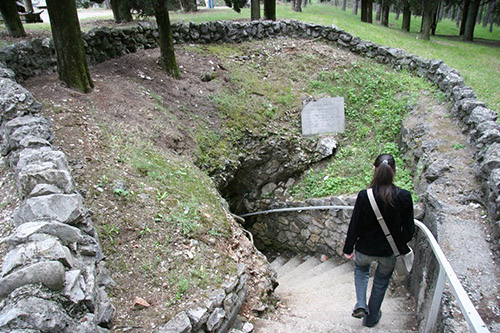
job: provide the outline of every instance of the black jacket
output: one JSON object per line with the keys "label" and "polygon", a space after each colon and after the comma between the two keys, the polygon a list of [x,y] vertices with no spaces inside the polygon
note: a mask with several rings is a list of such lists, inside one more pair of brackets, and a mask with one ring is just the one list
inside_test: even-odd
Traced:
{"label": "black jacket", "polygon": [[[357,251],[367,255],[376,256],[391,256],[393,252],[377,220],[369,201],[366,189],[359,192],[357,198],[349,226],[343,252],[347,254],[351,254],[355,248]],[[393,206],[385,205],[379,196],[377,187],[374,188],[374,195],[379,208],[400,252],[404,254],[410,251],[407,244],[412,238],[415,231],[413,204],[410,192],[392,185],[393,201]]]}

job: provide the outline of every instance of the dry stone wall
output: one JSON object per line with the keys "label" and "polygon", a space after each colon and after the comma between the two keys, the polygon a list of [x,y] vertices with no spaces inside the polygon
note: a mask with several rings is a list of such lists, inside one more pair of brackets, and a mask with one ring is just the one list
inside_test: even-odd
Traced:
{"label": "dry stone wall", "polygon": [[[41,105],[16,80],[21,81],[47,70],[54,70],[56,65],[55,51],[50,39],[23,42],[0,50],[0,89],[1,153],[8,157],[10,165],[16,172],[19,195],[23,200],[15,216],[16,231],[4,240],[9,246],[9,252],[4,261],[0,283],[0,330],[29,330],[72,332],[90,332],[107,331],[114,310],[106,295],[105,288],[111,282],[103,265],[102,254],[92,222],[80,196],[74,188],[64,155],[49,144],[53,138],[49,121],[39,116]],[[217,21],[199,24],[182,22],[173,25],[175,42],[200,43],[239,42],[272,37],[282,37],[320,39],[398,69],[407,69],[433,82],[446,94],[453,105],[452,114],[461,125],[475,151],[475,155],[484,193],[483,200],[488,209],[490,218],[500,231],[500,127],[496,121],[497,113],[478,100],[471,88],[466,87],[460,74],[439,60],[428,60],[409,54],[402,50],[378,45],[353,36],[334,26],[329,27],[295,21],[258,21],[247,23]],[[338,212],[315,212],[304,218],[303,224],[280,222],[283,226],[276,233],[275,226],[259,221],[255,224],[256,231],[264,233],[273,232],[281,237],[283,246],[294,246],[316,252],[339,253],[339,236],[331,228],[345,233],[347,216],[339,216]],[[136,27],[121,29],[97,28],[83,36],[89,63],[94,64],[141,49],[157,47],[159,34],[153,25],[141,24]],[[214,296],[217,306],[191,310],[181,313],[164,327],[163,331],[194,332],[201,327],[210,331],[224,332],[229,329],[230,318],[244,297],[244,275],[237,275],[238,288]],[[295,243],[286,241],[287,237],[295,237]],[[273,242],[268,239],[262,237],[262,242]],[[326,239],[337,239],[334,243]],[[329,218],[321,214],[331,214]]]}
{"label": "dry stone wall", "polygon": [[[254,236],[256,246],[261,249],[269,248],[294,252],[317,254],[325,254],[329,256],[342,256],[343,244],[352,212],[345,209],[330,209],[326,210],[309,210],[275,213],[264,215],[257,215],[248,219],[252,226],[248,228]],[[272,205],[271,209],[318,206],[354,206],[355,197],[346,198],[341,196],[327,198],[306,200],[302,202],[277,202]]]}
{"label": "dry stone wall", "polygon": [[30,332],[34,329],[38,332],[107,332],[110,326],[114,310],[107,296],[106,289],[112,282],[106,271],[98,237],[82,198],[75,189],[65,155],[50,144],[54,137],[50,121],[40,115],[41,104],[33,98],[32,94],[14,80],[14,72],[0,66],[0,132],[1,142],[0,151],[15,172],[18,196],[22,200],[13,217],[15,229],[11,235],[1,240],[8,245],[8,252],[5,256],[0,277],[0,331]]}

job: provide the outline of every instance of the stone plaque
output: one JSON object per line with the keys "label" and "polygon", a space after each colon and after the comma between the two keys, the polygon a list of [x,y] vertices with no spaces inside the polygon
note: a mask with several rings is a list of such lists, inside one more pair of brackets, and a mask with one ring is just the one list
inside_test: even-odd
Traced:
{"label": "stone plaque", "polygon": [[345,129],[344,97],[335,97],[333,98],[322,98],[315,102],[311,102],[305,105],[301,115],[302,125],[302,133],[304,136],[308,136],[316,134],[329,133],[334,133],[343,132]]}

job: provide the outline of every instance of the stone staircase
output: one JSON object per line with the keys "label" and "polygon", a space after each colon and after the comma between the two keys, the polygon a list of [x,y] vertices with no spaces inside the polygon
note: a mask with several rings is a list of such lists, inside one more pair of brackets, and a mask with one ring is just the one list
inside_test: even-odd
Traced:
{"label": "stone staircase", "polygon": [[257,319],[254,325],[256,333],[268,333],[359,332],[413,332],[417,331],[415,320],[416,314],[412,304],[412,300],[392,282],[386,295],[382,308],[383,316],[378,325],[373,328],[362,327],[362,321],[351,316],[352,309],[355,303],[354,275],[352,262],[343,262],[337,258],[332,258],[322,262],[317,256],[296,256],[289,259],[279,256],[271,263],[271,267],[278,273],[279,286],[275,292],[281,299],[277,312],[264,319]]}

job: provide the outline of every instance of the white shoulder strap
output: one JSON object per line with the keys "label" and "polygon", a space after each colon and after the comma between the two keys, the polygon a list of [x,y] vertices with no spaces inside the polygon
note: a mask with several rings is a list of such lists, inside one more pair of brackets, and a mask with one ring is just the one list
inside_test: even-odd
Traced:
{"label": "white shoulder strap", "polygon": [[372,188],[368,188],[367,191],[368,197],[373,210],[382,229],[396,257],[400,255],[400,253],[390,232],[381,213],[374,197],[373,190]]}

